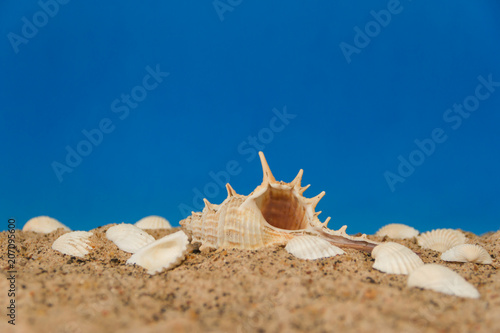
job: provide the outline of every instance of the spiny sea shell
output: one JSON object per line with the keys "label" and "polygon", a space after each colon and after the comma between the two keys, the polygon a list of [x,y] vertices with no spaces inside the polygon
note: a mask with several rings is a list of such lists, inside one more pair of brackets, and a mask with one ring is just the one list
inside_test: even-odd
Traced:
{"label": "spiny sea shell", "polygon": [[159,272],[164,269],[168,270],[180,264],[184,259],[187,252],[187,247],[189,243],[187,236],[182,230],[166,236],[147,245],[134,254],[127,260],[126,264],[136,264],[147,269],[149,274],[154,274]]}
{"label": "spiny sea shell", "polygon": [[141,219],[135,223],[135,227],[136,226],[142,229],[168,229],[172,228],[169,222],[164,218],[159,216],[153,215],[152,216],[148,216]]}
{"label": "spiny sea shell", "polygon": [[482,247],[478,245],[468,244],[463,244],[454,247],[441,254],[441,259],[445,261],[456,262],[473,262],[483,264],[492,264],[493,262],[491,257],[487,251]]}
{"label": "spiny sea shell", "polygon": [[264,175],[262,183],[251,193],[247,196],[237,194],[230,185],[226,184],[228,196],[220,205],[212,204],[205,199],[205,206],[202,212],[193,212],[192,215],[180,222],[186,231],[191,234],[193,243],[201,243],[200,250],[208,249],[227,248],[255,249],[276,244],[284,244],[297,235],[307,235],[319,236],[337,245],[356,248],[371,251],[377,243],[368,240],[365,235],[354,237],[347,235],[345,226],[336,231],[326,228],[329,219],[322,223],[318,218],[319,212],[315,212],[315,207],[326,192],[309,199],[301,195],[309,186],[301,186],[303,170],[300,170],[295,179],[289,183],[276,180],[271,172],[263,153],[259,152]]}
{"label": "spiny sea shell", "polygon": [[436,264],[426,264],[412,271],[408,277],[407,286],[410,287],[417,287],[425,289],[428,289],[443,293],[462,297],[479,298],[480,295],[476,288],[457,273],[447,267]]}
{"label": "spiny sea shell", "polygon": [[417,237],[418,243],[421,247],[441,252],[445,252],[455,246],[463,244],[466,242],[466,237],[461,231],[452,229],[436,229],[431,231],[424,233]]}
{"label": "spiny sea shell", "polygon": [[83,257],[88,254],[91,247],[89,238],[94,234],[90,232],[80,231],[74,231],[65,234],[56,239],[52,245],[52,249],[62,253],[68,255],[79,257]]}
{"label": "spiny sea shell", "polygon": [[397,223],[393,223],[384,226],[376,232],[376,236],[386,236],[390,238],[397,239],[405,239],[412,238],[418,236],[419,231],[412,227],[402,224]]}
{"label": "spiny sea shell", "polygon": [[139,228],[131,224],[122,223],[115,226],[109,228],[106,233],[106,237],[114,243],[120,250],[131,253],[136,253],[140,249],[149,244],[155,241],[154,237],[150,235],[146,232]]}
{"label": "spiny sea shell", "polygon": [[70,228],[69,228],[57,220],[53,218],[46,216],[38,216],[31,219],[27,221],[22,230],[25,231],[32,231],[38,233],[49,233],[54,231],[60,228],[70,231]]}
{"label": "spiny sea shell", "polygon": [[301,259],[306,259],[311,260],[330,257],[346,253],[342,249],[321,238],[314,236],[304,235],[306,236],[297,236],[290,240],[287,244],[285,248],[289,253]]}
{"label": "spiny sea shell", "polygon": [[371,255],[376,260],[372,267],[380,271],[391,274],[408,274],[424,264],[418,255],[408,248],[400,244],[393,242],[389,242],[385,243],[381,243],[374,248]]}

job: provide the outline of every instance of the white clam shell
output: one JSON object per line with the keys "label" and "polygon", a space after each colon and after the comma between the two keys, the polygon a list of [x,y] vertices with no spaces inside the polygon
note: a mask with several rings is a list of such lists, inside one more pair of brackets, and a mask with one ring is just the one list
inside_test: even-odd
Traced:
{"label": "white clam shell", "polygon": [[186,234],[182,230],[166,236],[151,243],[140,250],[129,258],[126,263],[129,264],[136,264],[148,270],[148,274],[156,274],[164,269],[168,270],[180,264],[184,259],[187,252],[187,247],[189,242]]}
{"label": "white clam shell", "polygon": [[447,267],[436,264],[425,264],[415,270],[408,276],[407,287],[417,287],[425,289],[428,289],[443,293],[462,297],[475,298],[479,298],[480,295],[476,288],[457,273]]}
{"label": "white clam shell", "polygon": [[392,242],[387,242],[376,246],[373,250],[371,255],[376,260],[372,267],[385,273],[394,274],[408,274],[424,264],[418,255],[408,248],[400,244]]}
{"label": "white clam shell", "polygon": [[25,231],[32,231],[38,233],[49,233],[54,231],[59,228],[63,228],[65,230],[70,231],[70,228],[69,228],[57,220],[53,218],[46,216],[39,216],[31,219],[27,221],[22,230]]}
{"label": "white clam shell", "polygon": [[466,242],[466,238],[464,234],[460,231],[452,229],[437,229],[424,233],[417,237],[418,243],[421,247],[441,252],[444,252],[458,245],[465,244]]}
{"label": "white clam shell", "polygon": [[56,239],[52,245],[52,249],[67,255],[69,255],[83,258],[87,253],[88,254],[91,247],[89,238],[94,234],[90,232],[80,231],[73,231],[65,234]]}
{"label": "white clam shell", "polygon": [[441,255],[441,259],[445,261],[456,262],[471,262],[483,264],[492,264],[493,260],[487,251],[482,247],[478,245],[468,244],[463,244],[454,247],[448,250]]}
{"label": "white clam shell", "polygon": [[304,235],[306,236],[297,236],[290,240],[287,244],[285,248],[289,253],[301,259],[306,259],[311,260],[330,257],[346,253],[342,249],[319,237]]}
{"label": "white clam shell", "polygon": [[412,238],[418,236],[419,231],[412,227],[402,224],[397,223],[393,223],[384,226],[376,232],[376,236],[382,236],[380,237],[386,236],[393,239],[407,239]]}
{"label": "white clam shell", "polygon": [[172,228],[170,223],[164,218],[159,216],[151,215],[153,216],[148,216],[141,219],[135,223],[135,227],[136,226],[142,229],[168,229]]}
{"label": "white clam shell", "polygon": [[120,250],[131,253],[136,253],[140,249],[149,244],[155,241],[154,237],[150,235],[146,232],[139,228],[131,224],[125,224],[123,223],[109,228],[106,233],[106,237],[114,243]]}

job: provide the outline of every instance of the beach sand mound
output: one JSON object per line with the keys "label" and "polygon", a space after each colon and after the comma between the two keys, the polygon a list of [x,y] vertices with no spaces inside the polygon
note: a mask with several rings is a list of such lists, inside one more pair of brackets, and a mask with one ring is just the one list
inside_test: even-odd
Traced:
{"label": "beach sand mound", "polygon": [[[484,247],[493,256],[493,265],[443,262],[439,252],[419,248],[415,239],[395,241],[417,252],[425,263],[437,263],[451,268],[475,286],[481,295],[480,299],[466,299],[406,286],[407,276],[382,273],[372,268],[374,260],[369,254],[346,248],[346,254],[312,261],[298,259],[291,255],[282,247],[271,247],[253,251],[243,250],[226,250],[204,253],[194,250],[179,267],[151,276],[143,268],[124,264],[131,254],[121,251],[104,236],[110,225],[95,229],[91,238],[93,249],[82,259],[61,254],[51,249],[52,242],[67,231],[61,229],[47,235],[16,230],[16,326],[8,325],[9,318],[4,314],[0,324],[0,332],[50,332],[54,333],[109,332],[371,332],[500,332],[500,278],[498,260],[500,249],[500,232],[486,234],[481,237],[466,233],[470,241]],[[0,237],[1,254],[0,299],[4,313],[9,300],[6,295],[9,288],[9,267],[7,259],[7,232],[1,232]],[[156,239],[179,230],[175,228],[167,230],[148,230]],[[381,241],[381,237],[369,236],[372,240]]]}

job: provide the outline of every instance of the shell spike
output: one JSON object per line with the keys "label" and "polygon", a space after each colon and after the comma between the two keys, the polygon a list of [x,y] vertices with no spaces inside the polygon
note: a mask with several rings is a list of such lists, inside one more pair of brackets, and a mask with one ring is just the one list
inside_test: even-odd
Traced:
{"label": "shell spike", "polygon": [[301,186],[301,182],[303,174],[303,169],[300,169],[297,175],[294,180],[290,183],[290,186],[299,188],[300,190]]}
{"label": "shell spike", "polygon": [[228,193],[228,197],[231,197],[237,195],[236,191],[235,191],[229,183],[228,184],[227,182],[226,187]]}
{"label": "shell spike", "polygon": [[261,161],[263,172],[263,183],[265,183],[276,182],[276,180],[272,173],[265,157],[262,151],[259,151],[259,156]]}
{"label": "shell spike", "polygon": [[258,151],[263,172],[263,180],[249,195],[237,194],[228,182],[224,182],[228,195],[221,203],[211,203],[205,198],[202,212],[193,214],[183,219],[179,223],[190,237],[193,244],[199,244],[199,251],[219,250],[236,248],[240,249],[253,250],[273,245],[285,245],[297,237],[310,236],[314,235],[313,239],[323,239],[334,245],[371,252],[378,243],[361,236],[350,236],[345,233],[345,227],[338,231],[326,227],[331,218],[319,219],[320,211],[316,206],[325,194],[325,192],[305,197],[302,193],[310,186],[302,186],[304,170],[298,168],[295,178],[289,182],[276,180],[271,171],[263,152]]}
{"label": "shell spike", "polygon": [[303,194],[310,186],[310,184],[303,187],[300,187],[299,192],[301,194]]}
{"label": "shell spike", "polygon": [[322,198],[325,194],[325,191],[322,191],[321,193],[314,197],[309,199],[307,199],[308,203],[312,206],[313,209],[315,209],[317,205]]}
{"label": "shell spike", "polygon": [[210,202],[205,198],[203,200],[205,204],[205,206],[209,209],[214,210],[214,208]]}

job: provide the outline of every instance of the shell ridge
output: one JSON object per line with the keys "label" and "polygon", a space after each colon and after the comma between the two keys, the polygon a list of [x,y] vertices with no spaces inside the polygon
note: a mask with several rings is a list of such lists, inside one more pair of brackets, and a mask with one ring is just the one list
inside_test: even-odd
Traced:
{"label": "shell ridge", "polygon": [[[276,180],[263,153],[259,152],[263,175],[262,183],[257,186],[248,196],[238,195],[228,182],[226,186],[228,194],[225,200],[219,205],[213,204],[204,198],[205,206],[201,212],[193,214],[180,222],[186,231],[192,235],[191,243],[201,243],[200,249],[236,248],[251,249],[278,244],[285,244],[295,237],[307,234],[315,234],[327,241],[330,246],[336,245],[370,251],[379,243],[367,239],[364,234],[360,237],[350,236],[345,233],[345,226],[338,231],[328,229],[329,217],[322,223],[317,216],[322,212],[315,212],[316,207],[321,199],[325,194],[324,190],[312,198],[303,197],[303,193],[309,186],[302,186],[303,169],[300,169],[295,178],[289,183]],[[319,255],[323,250],[316,249],[315,255]]]}

